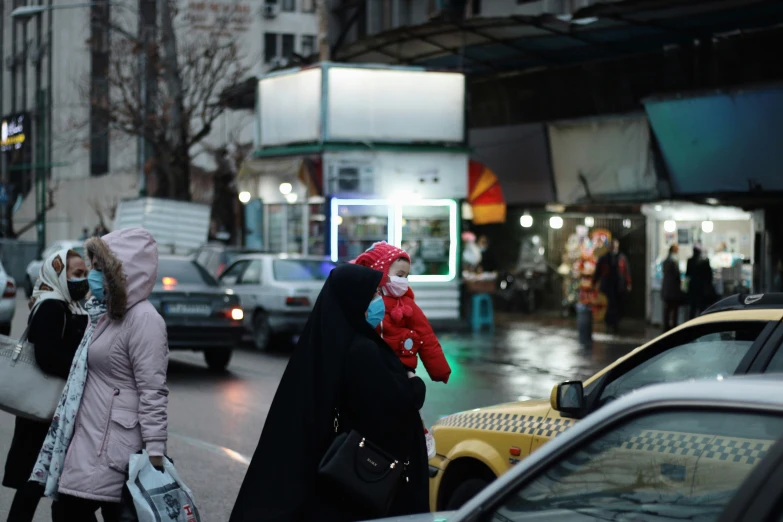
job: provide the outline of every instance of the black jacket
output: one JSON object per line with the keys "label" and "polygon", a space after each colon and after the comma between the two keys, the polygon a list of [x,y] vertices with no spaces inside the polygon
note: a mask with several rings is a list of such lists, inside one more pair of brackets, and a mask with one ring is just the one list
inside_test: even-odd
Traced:
{"label": "black jacket", "polygon": [[678,262],[670,256],[663,262],[663,275],[661,293],[662,301],[669,302],[679,302],[682,300],[681,281],[681,274]]}
{"label": "black jacket", "polygon": [[700,256],[690,258],[688,261],[686,274],[689,279],[688,292],[689,301],[694,305],[700,306],[715,299],[715,291],[712,285],[713,277],[712,269],[708,259]]}
{"label": "black jacket", "polygon": [[[63,301],[47,300],[40,304],[30,321],[28,340],[34,344],[37,365],[46,373],[63,378],[68,377],[73,357],[84,335],[88,322],[87,315],[73,315]],[[13,438],[6,461],[3,485],[10,488],[19,488],[28,481],[49,428],[49,423],[42,423],[17,417]]]}
{"label": "black jacket", "polygon": [[410,482],[404,483],[389,516],[428,512],[428,469],[423,427],[418,411],[424,401],[425,385],[418,377],[410,378],[398,357],[367,323],[364,314],[381,281],[382,273],[368,268],[347,264],[334,269],[326,282],[278,387],[263,429],[259,443],[246,475],[229,522],[302,522],[306,521],[349,522],[372,518],[340,492],[334,491],[318,474],[319,463],[335,437],[333,423],[336,409],[340,411],[340,430],[354,429],[373,443],[399,459],[410,458],[408,473]]}

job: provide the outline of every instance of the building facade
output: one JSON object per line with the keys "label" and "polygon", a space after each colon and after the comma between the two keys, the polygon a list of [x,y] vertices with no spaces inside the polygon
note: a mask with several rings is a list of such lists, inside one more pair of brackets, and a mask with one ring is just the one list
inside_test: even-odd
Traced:
{"label": "building facade", "polygon": [[[96,226],[102,212],[104,220],[111,215],[115,200],[136,196],[141,185],[143,158],[137,138],[109,130],[108,114],[102,114],[91,101],[110,93],[106,75],[117,56],[117,30],[137,36],[139,19],[155,17],[155,1],[141,0],[131,8],[116,4],[52,9],[52,0],[32,5],[23,0],[0,0],[0,116],[5,123],[3,129],[18,129],[21,120],[24,140],[12,132],[15,143],[5,143],[3,152],[5,167],[2,183],[10,201],[5,208],[13,211],[14,231],[22,230],[24,239],[35,239],[37,227],[30,225],[36,218],[36,180],[46,179],[47,205],[52,207],[47,213],[46,242],[80,236],[82,228]],[[248,73],[256,76],[299,56],[314,53],[318,25],[314,0],[287,0],[252,2],[237,0],[182,0],[175,27],[182,41],[207,34],[221,24],[226,37],[234,39]],[[205,143],[212,147],[251,142],[253,137],[252,116],[228,111],[216,121]],[[215,167],[211,156],[192,149],[194,166],[207,171]],[[36,14],[12,17],[14,9],[40,7]],[[95,196],[85,196],[85,187],[94,188]],[[84,201],[85,197],[93,197],[97,201]]]}

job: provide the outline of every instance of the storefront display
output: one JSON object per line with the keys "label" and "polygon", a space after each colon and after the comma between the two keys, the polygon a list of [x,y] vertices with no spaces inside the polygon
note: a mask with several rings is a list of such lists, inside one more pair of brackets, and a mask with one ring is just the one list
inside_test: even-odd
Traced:
{"label": "storefront display", "polygon": [[412,259],[410,281],[415,282],[448,282],[456,278],[458,240],[457,235],[457,203],[452,200],[420,200],[413,203],[401,204],[392,200],[335,199],[331,203],[331,258],[335,261],[348,261],[354,259],[377,241],[387,241],[407,251]]}
{"label": "storefront display", "polygon": [[[753,292],[753,275],[755,240],[753,215],[738,208],[670,202],[662,202],[657,204],[643,206],[643,212],[651,218],[648,233],[651,246],[650,250],[651,260],[649,312],[648,316],[651,324],[661,324],[663,304],[660,295],[663,275],[662,264],[667,258],[670,246],[677,243],[679,250],[678,260],[681,277],[681,287],[685,296],[688,288],[687,264],[696,248],[700,249],[703,257],[709,260],[712,270],[715,295],[719,297],[740,293]],[[680,311],[679,323],[687,320],[690,315],[686,300]]]}
{"label": "storefront display", "polygon": [[607,246],[611,241],[611,232],[605,229],[596,229],[591,231],[585,226],[577,226],[575,232],[568,237],[562,264],[558,271],[563,277],[563,305],[568,309],[578,304],[590,306],[593,311],[594,320],[603,320],[606,310],[606,296],[597,291],[593,281],[598,258],[606,252]]}

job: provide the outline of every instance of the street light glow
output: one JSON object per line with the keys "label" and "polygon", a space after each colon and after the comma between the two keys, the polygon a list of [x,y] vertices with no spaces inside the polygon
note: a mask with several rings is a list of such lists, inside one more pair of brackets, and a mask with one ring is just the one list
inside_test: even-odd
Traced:
{"label": "street light glow", "polygon": [[242,204],[246,204],[251,200],[251,196],[250,192],[246,191],[241,191],[238,196],[240,201]]}

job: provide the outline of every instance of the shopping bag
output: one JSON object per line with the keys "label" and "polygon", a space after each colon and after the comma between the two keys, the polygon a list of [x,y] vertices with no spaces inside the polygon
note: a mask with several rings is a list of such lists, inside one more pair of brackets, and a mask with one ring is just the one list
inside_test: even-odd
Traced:
{"label": "shopping bag", "polygon": [[203,522],[193,500],[192,492],[181,480],[171,460],[164,457],[164,471],[153,468],[146,450],[130,456],[128,479],[126,485],[132,498],[136,513],[139,522]]}

